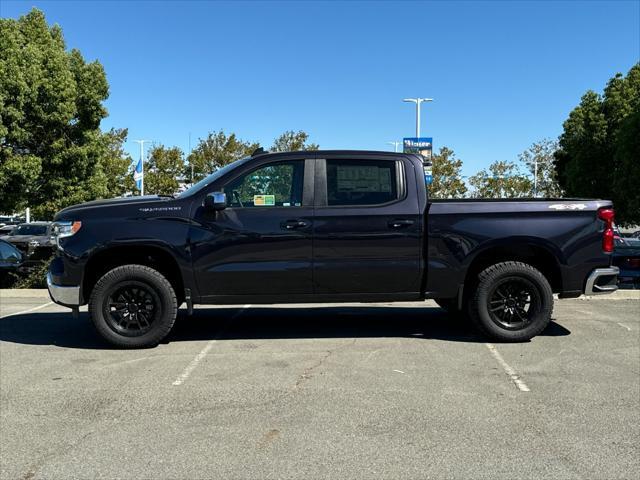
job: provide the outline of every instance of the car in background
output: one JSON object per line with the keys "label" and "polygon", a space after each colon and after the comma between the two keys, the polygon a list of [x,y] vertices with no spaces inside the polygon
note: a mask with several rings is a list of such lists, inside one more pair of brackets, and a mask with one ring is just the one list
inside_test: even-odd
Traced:
{"label": "car in background", "polygon": [[14,228],[9,234],[1,237],[0,238],[14,245],[30,263],[39,262],[47,259],[55,252],[55,240],[53,234],[53,226],[52,222],[32,222],[30,223],[23,223]]}
{"label": "car in background", "polygon": [[4,240],[0,239],[0,289],[8,286],[10,282],[9,273],[15,272],[13,273],[19,272],[21,267],[22,267],[24,258],[21,252],[12,244]]}
{"label": "car in background", "polygon": [[8,235],[17,227],[16,225],[8,224],[6,225],[4,225],[0,226],[0,237],[7,235]]}
{"label": "car in background", "polygon": [[629,287],[640,288],[640,238],[639,231],[623,236],[618,229],[614,229],[614,240],[613,265],[618,267],[620,271],[618,279],[621,285]]}

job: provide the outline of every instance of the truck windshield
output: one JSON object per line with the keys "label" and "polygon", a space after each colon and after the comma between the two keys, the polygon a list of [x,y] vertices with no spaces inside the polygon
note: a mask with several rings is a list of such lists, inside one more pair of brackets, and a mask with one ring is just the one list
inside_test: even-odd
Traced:
{"label": "truck windshield", "polygon": [[11,236],[25,235],[38,235],[42,236],[46,235],[47,229],[47,225],[32,225],[26,224],[28,225],[21,225],[12,231]]}
{"label": "truck windshield", "polygon": [[180,193],[176,198],[183,198],[192,195],[196,193],[210,184],[222,176],[236,167],[246,162],[252,158],[250,157],[246,157],[228,164],[220,168],[214,172],[193,185],[186,190]]}

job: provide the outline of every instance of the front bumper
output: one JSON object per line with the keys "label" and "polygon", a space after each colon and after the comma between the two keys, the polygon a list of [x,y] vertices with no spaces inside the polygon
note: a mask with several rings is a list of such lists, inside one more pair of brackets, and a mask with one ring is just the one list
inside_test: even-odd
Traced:
{"label": "front bumper", "polygon": [[64,306],[72,307],[76,307],[80,305],[80,286],[63,286],[54,284],[52,280],[51,273],[47,273],[47,287],[51,298],[54,302]]}
{"label": "front bumper", "polygon": [[592,272],[588,277],[585,286],[585,295],[594,295],[605,294],[615,292],[618,288],[617,282],[620,269],[617,267],[613,266],[606,268],[598,268],[592,271]]}

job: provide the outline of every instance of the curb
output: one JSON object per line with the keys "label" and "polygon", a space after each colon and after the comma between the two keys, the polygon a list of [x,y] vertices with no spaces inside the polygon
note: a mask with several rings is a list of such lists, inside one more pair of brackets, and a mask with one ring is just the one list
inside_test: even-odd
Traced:
{"label": "curb", "polygon": [[49,294],[47,289],[0,289],[0,299],[5,298],[26,298],[49,299]]}
{"label": "curb", "polygon": [[[0,289],[0,299],[7,298],[26,298],[49,299],[48,289]],[[631,299],[636,300],[640,300],[640,290],[619,290],[614,293],[604,295],[588,296],[582,296],[576,299],[584,301],[621,300],[627,300]],[[553,296],[557,299],[557,296]]]}

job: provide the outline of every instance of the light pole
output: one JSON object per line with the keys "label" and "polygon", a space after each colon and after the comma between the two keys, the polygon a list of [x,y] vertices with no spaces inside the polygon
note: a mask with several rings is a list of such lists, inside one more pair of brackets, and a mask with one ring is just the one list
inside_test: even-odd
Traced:
{"label": "light pole", "polygon": [[394,141],[392,142],[385,142],[390,145],[394,145],[394,152],[398,153],[398,146],[402,143],[398,141]]}
{"label": "light pole", "polygon": [[420,107],[421,103],[426,102],[430,102],[434,100],[431,98],[422,98],[418,97],[416,98],[406,98],[402,101],[406,102],[416,103],[416,137],[420,137]]}
{"label": "light pole", "polygon": [[538,178],[537,180],[538,172],[538,163],[537,156],[534,161],[534,198],[537,198],[537,186]]}
{"label": "light pole", "polygon": [[141,192],[141,196],[144,196],[144,143],[148,143],[151,141],[147,140],[133,140],[137,143],[139,143],[140,147],[140,154],[141,176],[141,186],[140,190]]}

